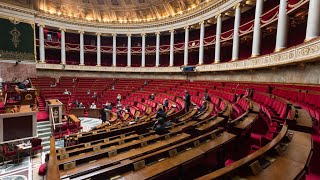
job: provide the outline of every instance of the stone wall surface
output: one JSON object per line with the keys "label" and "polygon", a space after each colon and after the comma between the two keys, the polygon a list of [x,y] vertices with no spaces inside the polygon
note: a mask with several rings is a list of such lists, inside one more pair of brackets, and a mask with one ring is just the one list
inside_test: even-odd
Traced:
{"label": "stone wall surface", "polygon": [[35,63],[29,62],[28,63],[22,62],[16,65],[16,61],[1,61],[0,64],[0,78],[1,78],[6,81],[10,81],[15,77],[19,80],[21,81],[27,78],[28,77],[35,77],[37,76],[36,67]]}

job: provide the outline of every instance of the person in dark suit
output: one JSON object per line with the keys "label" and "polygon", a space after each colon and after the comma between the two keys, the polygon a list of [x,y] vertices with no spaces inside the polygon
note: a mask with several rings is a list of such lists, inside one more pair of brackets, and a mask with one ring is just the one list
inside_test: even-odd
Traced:
{"label": "person in dark suit", "polygon": [[204,100],[211,102],[211,97],[207,94],[209,93],[205,93],[204,96]]}
{"label": "person in dark suit", "polygon": [[199,113],[200,113],[204,112],[207,108],[207,102],[206,101],[202,101],[202,105],[200,109],[199,108]]}
{"label": "person in dark suit", "polygon": [[149,97],[150,100],[154,100],[154,94],[151,94]]}
{"label": "person in dark suit", "polygon": [[106,108],[101,108],[100,112],[102,123],[105,123],[107,121],[106,116],[106,109],[108,108],[104,107]]}
{"label": "person in dark suit", "polygon": [[188,112],[191,104],[191,99],[190,95],[187,90],[185,90],[184,103],[186,112]]}
{"label": "person in dark suit", "polygon": [[161,117],[159,118],[158,118],[156,122],[154,124],[152,128],[155,132],[156,131],[157,134],[163,134],[165,131],[165,120]]}
{"label": "person in dark suit", "polygon": [[160,117],[164,119],[165,121],[166,117],[166,114],[163,110],[162,108],[159,108],[156,115],[156,119],[160,118]]}
{"label": "person in dark suit", "polygon": [[19,83],[18,88],[21,89],[27,89],[29,84],[29,80],[25,80],[21,83]]}
{"label": "person in dark suit", "polygon": [[167,98],[165,98],[162,105],[163,105],[163,110],[166,111],[168,110],[169,102]]}

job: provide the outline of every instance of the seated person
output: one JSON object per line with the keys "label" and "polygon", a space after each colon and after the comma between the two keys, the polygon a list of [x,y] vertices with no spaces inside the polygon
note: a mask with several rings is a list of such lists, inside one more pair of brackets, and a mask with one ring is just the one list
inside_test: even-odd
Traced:
{"label": "seated person", "polygon": [[74,105],[78,106],[79,102],[78,100],[74,100],[73,103]]}
{"label": "seated person", "polygon": [[250,96],[250,92],[251,92],[249,88],[246,88],[245,95],[244,93],[243,97],[249,97]]}
{"label": "seated person", "polygon": [[130,112],[130,108],[129,105],[126,105],[125,110],[126,113],[129,113]]}
{"label": "seated person", "polygon": [[0,88],[3,87],[3,83],[5,82],[1,77],[0,79]]}
{"label": "seated person", "polygon": [[148,83],[148,81],[144,81],[144,85],[147,85]]}
{"label": "seated person", "polygon": [[202,101],[202,105],[200,109],[199,108],[199,113],[201,113],[205,111],[207,107],[207,102],[206,101]]}
{"label": "seated person", "polygon": [[12,81],[12,83],[19,83],[18,79],[17,78],[13,78]]}
{"label": "seated person", "polygon": [[165,120],[161,117],[159,118],[158,118],[156,122],[154,124],[152,128],[155,132],[156,131],[157,134],[160,134],[165,132]]}
{"label": "seated person", "polygon": [[94,92],[92,98],[96,99],[97,97],[97,92]]}
{"label": "seated person", "polygon": [[80,102],[77,107],[78,108],[84,109],[85,107],[82,102]]}
{"label": "seated person", "polygon": [[160,117],[164,119],[165,121],[166,117],[166,114],[163,110],[162,108],[159,108],[156,115],[156,119],[160,118]]}
{"label": "seated person", "polygon": [[87,93],[88,95],[91,94],[90,90],[88,90]]}
{"label": "seated person", "polygon": [[111,103],[107,102],[105,105],[105,106],[107,109],[112,110],[112,108]]}
{"label": "seated person", "polygon": [[71,95],[71,92],[66,89],[65,90],[63,93],[65,95]]}
{"label": "seated person", "polygon": [[211,98],[206,92],[204,95],[204,100],[211,102]]}
{"label": "seated person", "polygon": [[118,116],[121,116],[121,112],[123,109],[122,108],[122,104],[119,102],[116,107],[117,108],[117,112],[116,110]]}
{"label": "seated person", "polygon": [[120,102],[122,97],[121,96],[119,93],[116,98],[118,103],[119,102]]}
{"label": "seated person", "polygon": [[29,80],[25,80],[21,83],[19,83],[18,88],[21,89],[27,89],[29,84]]}
{"label": "seated person", "polygon": [[154,100],[154,94],[151,94],[149,97],[150,100]]}
{"label": "seated person", "polygon": [[50,85],[50,87],[56,87],[56,83],[55,82],[51,82]]}
{"label": "seated person", "polygon": [[163,109],[164,111],[168,110],[169,102],[167,98],[165,98],[162,105],[163,105]]}
{"label": "seated person", "polygon": [[94,104],[96,103],[92,103],[90,106],[90,109],[96,109],[98,107]]}

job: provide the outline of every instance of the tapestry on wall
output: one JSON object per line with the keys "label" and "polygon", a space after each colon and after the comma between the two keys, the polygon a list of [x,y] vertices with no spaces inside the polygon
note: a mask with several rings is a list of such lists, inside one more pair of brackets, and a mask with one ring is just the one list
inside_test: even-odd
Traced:
{"label": "tapestry on wall", "polygon": [[22,22],[0,18],[0,34],[1,38],[0,43],[0,59],[19,60],[35,60],[34,43],[34,26],[35,25]]}

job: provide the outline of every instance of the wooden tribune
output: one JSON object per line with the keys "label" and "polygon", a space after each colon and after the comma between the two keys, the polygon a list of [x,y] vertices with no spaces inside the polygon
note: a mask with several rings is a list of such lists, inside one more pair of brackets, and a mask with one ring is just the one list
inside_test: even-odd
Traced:
{"label": "wooden tribune", "polygon": [[72,108],[74,109],[70,109],[69,114],[73,114],[77,117],[83,117],[84,115],[84,110],[86,109],[82,108]]}
{"label": "wooden tribune", "polygon": [[99,119],[100,117],[100,109],[88,109],[88,117],[95,118]]}

